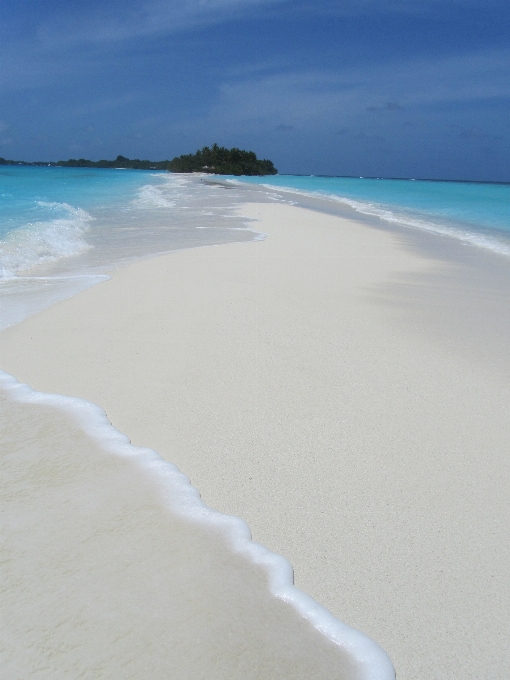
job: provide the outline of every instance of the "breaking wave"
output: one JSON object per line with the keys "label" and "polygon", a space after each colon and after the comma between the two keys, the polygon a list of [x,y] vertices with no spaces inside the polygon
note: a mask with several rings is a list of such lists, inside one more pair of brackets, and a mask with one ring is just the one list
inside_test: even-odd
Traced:
{"label": "breaking wave", "polygon": [[52,219],[40,221],[29,222],[19,228],[8,233],[4,239],[0,241],[0,270],[2,278],[8,278],[16,276],[18,272],[29,270],[41,263],[49,262],[76,255],[87,250],[91,247],[84,238],[84,234],[89,227],[89,223],[94,219],[89,213],[82,209],[74,207],[66,203],[56,203],[38,202],[39,207],[55,215]]}

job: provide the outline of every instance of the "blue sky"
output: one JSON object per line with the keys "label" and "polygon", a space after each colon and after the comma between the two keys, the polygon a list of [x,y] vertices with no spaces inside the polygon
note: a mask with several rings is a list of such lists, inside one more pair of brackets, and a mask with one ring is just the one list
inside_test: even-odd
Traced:
{"label": "blue sky", "polygon": [[0,156],[25,160],[57,160],[71,157],[110,158],[120,155],[158,160],[193,151],[212,142],[254,150],[261,157],[271,158],[282,173],[510,180],[510,2],[497,0],[173,0],[2,0],[0,35]]}

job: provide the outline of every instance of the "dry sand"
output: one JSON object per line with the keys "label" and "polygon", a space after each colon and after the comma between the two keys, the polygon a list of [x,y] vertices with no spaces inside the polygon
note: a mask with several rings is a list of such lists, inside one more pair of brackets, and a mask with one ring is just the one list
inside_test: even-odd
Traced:
{"label": "dry sand", "polygon": [[[244,538],[240,520],[197,508],[190,489],[155,454],[117,445],[111,426],[107,426],[109,444],[106,448],[78,426],[71,410],[43,402],[49,395],[29,393],[29,402],[0,398],[3,447],[1,459],[2,533],[1,597],[2,612],[0,668],[2,680],[94,680],[172,678],[183,680],[380,680],[391,679],[391,663],[380,674],[364,662],[356,663],[349,645],[337,645],[317,629],[288,602],[271,594],[268,576],[281,574],[281,565]],[[255,559],[246,559],[243,545],[256,550]],[[190,509],[193,513],[176,512],[174,505]],[[342,640],[348,642],[343,630],[336,630]],[[102,425],[95,419],[95,430]]]}
{"label": "dry sand", "polygon": [[[183,469],[211,507],[247,520],[255,539],[293,562],[296,584],[350,625],[370,635],[390,653],[399,680],[506,679],[510,662],[507,645],[510,607],[508,565],[510,398],[502,354],[496,363],[484,359],[487,348],[477,354],[476,342],[484,343],[483,329],[468,346],[455,342],[455,310],[445,311],[445,300],[463,299],[464,317],[472,309],[457,279],[446,276],[455,266],[409,251],[396,235],[335,217],[284,205],[251,204],[243,207],[243,214],[260,220],[260,230],[269,233],[265,241],[189,250],[137,263],[114,273],[113,279],[43,312],[2,333],[2,368],[40,391],[79,396],[103,406],[114,425],[138,445],[149,446]],[[414,281],[422,286],[419,298],[428,318],[425,331],[418,321],[421,312],[408,301],[399,306],[398,289]],[[435,299],[444,324],[452,326],[447,340],[434,327]]]}

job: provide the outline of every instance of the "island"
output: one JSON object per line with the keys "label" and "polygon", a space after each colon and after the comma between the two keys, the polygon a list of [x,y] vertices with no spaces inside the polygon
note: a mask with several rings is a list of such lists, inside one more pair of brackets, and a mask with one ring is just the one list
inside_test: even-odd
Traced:
{"label": "island", "polygon": [[213,143],[212,147],[204,147],[194,154],[182,155],[173,159],[168,169],[175,172],[205,172],[213,174],[262,176],[278,174],[274,165],[269,159],[259,160],[254,152],[236,148],[228,149]]}
{"label": "island", "polygon": [[259,160],[254,152],[235,148],[229,149],[214,144],[210,147],[205,146],[194,154],[181,155],[171,160],[156,161],[132,159],[120,155],[114,160],[105,160],[93,161],[85,159],[70,159],[66,161],[61,160],[57,162],[34,162],[7,160],[0,157],[0,165],[47,166],[74,167],[107,168],[124,168],[148,170],[164,170],[177,173],[188,173],[199,172],[212,174],[231,175],[239,176],[243,175],[256,176],[273,175],[278,173],[272,161],[265,159]]}

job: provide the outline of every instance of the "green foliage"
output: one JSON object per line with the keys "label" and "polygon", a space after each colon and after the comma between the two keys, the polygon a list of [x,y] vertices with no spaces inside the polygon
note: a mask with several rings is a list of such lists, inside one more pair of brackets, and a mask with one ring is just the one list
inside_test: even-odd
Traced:
{"label": "green foliage", "polygon": [[213,144],[213,147],[204,147],[194,154],[182,155],[171,160],[157,161],[130,159],[120,155],[113,161],[106,160],[92,161],[85,159],[70,159],[66,161],[50,162],[27,162],[6,160],[0,157],[0,165],[22,165],[74,167],[91,168],[121,168],[163,170],[182,173],[203,172],[212,174],[241,175],[255,175],[259,176],[277,174],[277,170],[269,159],[259,160],[254,152],[234,148],[230,149]]}
{"label": "green foliage", "polygon": [[58,161],[57,165],[64,167],[79,167],[102,168],[119,168],[142,169],[153,169],[166,170],[169,161],[164,161],[154,162],[149,160],[129,159],[123,156],[119,155],[116,159],[111,161],[107,160],[92,161],[85,159],[70,159],[67,161]]}
{"label": "green foliage", "polygon": [[268,175],[278,173],[271,160],[259,160],[254,152],[246,151],[236,148],[228,149],[213,143],[213,147],[204,147],[194,154],[182,155],[173,159],[169,164],[168,169],[174,172],[205,172],[213,174],[239,175]]}
{"label": "green foliage", "polygon": [[31,162],[11,160],[5,159],[0,156],[0,165],[10,165],[33,166],[54,166],[57,164],[54,162]]}

